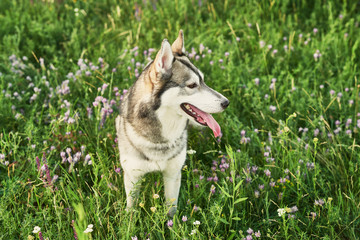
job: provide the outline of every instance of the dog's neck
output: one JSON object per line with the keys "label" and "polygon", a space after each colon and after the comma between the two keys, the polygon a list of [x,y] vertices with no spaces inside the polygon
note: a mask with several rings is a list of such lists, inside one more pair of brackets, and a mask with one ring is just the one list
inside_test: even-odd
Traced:
{"label": "dog's neck", "polygon": [[161,130],[163,138],[171,142],[174,141],[180,137],[183,133],[183,132],[187,130],[188,121],[186,117],[180,115],[173,109],[169,107],[160,107],[156,112],[157,117],[158,119],[161,124]]}

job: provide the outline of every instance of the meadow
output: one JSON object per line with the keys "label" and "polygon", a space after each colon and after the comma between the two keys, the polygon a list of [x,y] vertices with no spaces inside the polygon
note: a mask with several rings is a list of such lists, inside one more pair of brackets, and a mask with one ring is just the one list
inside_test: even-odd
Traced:
{"label": "meadow", "polygon": [[[269,1],[201,0],[184,1],[146,0],[142,1],[92,0],[0,0],[0,239],[273,239],[360,239],[360,233],[360,38],[360,6],[357,1],[317,1],[295,0]],[[167,217],[161,173],[149,174],[142,180],[138,206],[132,211],[125,211],[126,198],[114,124],[122,97],[160,47],[163,39],[176,40],[179,29],[183,29],[188,58],[204,73],[206,84],[220,92],[230,100],[230,106],[222,113],[214,116],[222,128],[222,138],[215,139],[210,129],[190,129],[186,164],[183,168],[178,210],[174,218]]]}

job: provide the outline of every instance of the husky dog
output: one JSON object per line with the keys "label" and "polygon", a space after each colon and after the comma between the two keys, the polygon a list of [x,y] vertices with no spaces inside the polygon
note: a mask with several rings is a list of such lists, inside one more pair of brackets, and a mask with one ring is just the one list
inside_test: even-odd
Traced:
{"label": "husky dog", "polygon": [[163,174],[165,189],[165,198],[170,208],[168,215],[173,216],[176,210],[181,180],[181,170],[186,158],[187,140],[187,128],[190,123],[194,125],[211,127],[216,138],[221,135],[220,126],[210,114],[222,112],[229,104],[228,99],[208,86],[204,83],[204,75],[193,65],[185,54],[183,30],[180,30],[178,37],[171,46],[165,38],[154,61],[149,63],[123,99],[119,115],[116,119],[116,126],[121,165],[124,171],[124,183],[127,196],[127,209],[133,207],[139,190],[137,183],[147,172],[159,171]]}

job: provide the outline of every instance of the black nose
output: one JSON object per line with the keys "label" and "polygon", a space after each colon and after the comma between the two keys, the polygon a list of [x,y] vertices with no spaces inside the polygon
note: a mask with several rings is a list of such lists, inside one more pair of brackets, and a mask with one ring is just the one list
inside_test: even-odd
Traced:
{"label": "black nose", "polygon": [[222,102],[221,105],[223,108],[223,109],[227,108],[230,103],[229,100],[226,100]]}

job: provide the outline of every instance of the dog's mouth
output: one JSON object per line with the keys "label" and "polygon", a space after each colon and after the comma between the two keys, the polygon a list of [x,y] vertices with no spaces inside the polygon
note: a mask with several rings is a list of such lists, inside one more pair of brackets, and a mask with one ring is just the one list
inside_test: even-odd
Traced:
{"label": "dog's mouth", "polygon": [[219,125],[214,118],[210,114],[203,111],[192,105],[188,103],[182,103],[180,106],[184,112],[188,114],[189,116],[193,117],[195,121],[201,125],[206,126],[207,126],[212,129],[213,132],[215,137],[217,137],[221,135],[221,129]]}

